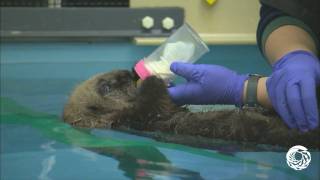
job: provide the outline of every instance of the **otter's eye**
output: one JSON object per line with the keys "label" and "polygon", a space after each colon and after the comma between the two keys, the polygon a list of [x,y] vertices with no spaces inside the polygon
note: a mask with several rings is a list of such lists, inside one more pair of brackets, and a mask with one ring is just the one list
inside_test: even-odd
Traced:
{"label": "otter's eye", "polygon": [[110,89],[109,85],[104,85],[103,87],[102,85],[103,91],[105,94],[109,93]]}
{"label": "otter's eye", "polygon": [[98,93],[103,96],[109,93],[111,90],[109,83],[105,81],[101,81],[100,83],[99,81],[98,88]]}
{"label": "otter's eye", "polygon": [[105,84],[101,86],[101,94],[105,95],[109,93],[110,92],[110,88],[109,85]]}

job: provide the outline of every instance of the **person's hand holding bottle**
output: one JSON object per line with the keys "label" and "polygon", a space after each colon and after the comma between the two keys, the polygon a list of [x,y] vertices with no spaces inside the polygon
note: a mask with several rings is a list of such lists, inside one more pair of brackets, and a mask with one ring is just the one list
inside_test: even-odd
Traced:
{"label": "person's hand holding bottle", "polygon": [[194,64],[175,62],[170,65],[171,71],[180,76],[184,77],[188,81],[184,84],[182,84],[172,87],[168,88],[169,93],[174,102],[180,105],[185,104],[234,104],[240,106],[242,103],[242,98],[244,82],[248,77],[248,75],[240,75],[233,71],[221,66],[216,65]]}

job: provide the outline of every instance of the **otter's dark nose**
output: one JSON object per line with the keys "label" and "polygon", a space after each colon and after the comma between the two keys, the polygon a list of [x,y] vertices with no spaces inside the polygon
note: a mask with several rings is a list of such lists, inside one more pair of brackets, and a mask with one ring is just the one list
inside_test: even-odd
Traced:
{"label": "otter's dark nose", "polygon": [[131,73],[133,77],[134,82],[135,81],[138,81],[140,78],[136,72],[134,68],[133,67]]}

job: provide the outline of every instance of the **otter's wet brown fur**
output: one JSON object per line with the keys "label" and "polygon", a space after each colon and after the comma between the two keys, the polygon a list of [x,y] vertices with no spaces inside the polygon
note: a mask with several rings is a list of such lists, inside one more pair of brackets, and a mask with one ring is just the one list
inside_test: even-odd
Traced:
{"label": "otter's wet brown fur", "polygon": [[219,110],[207,112],[190,112],[185,108],[176,106],[170,99],[168,95],[166,86],[162,80],[155,77],[150,77],[143,81],[141,87],[136,88],[135,77],[131,72],[124,70],[118,70],[107,73],[97,75],[79,85],[74,90],[64,108],[63,117],[64,121],[76,127],[95,128],[132,129],[142,131],[148,131],[153,132],[158,131],[184,135],[199,136],[209,138],[216,138],[239,142],[250,142],[258,144],[263,144],[278,145],[282,147],[290,147],[297,144],[312,148],[320,149],[320,145],[319,141],[320,133],[319,128],[305,133],[301,133],[296,130],[290,130],[279,117],[271,113],[265,113],[261,111],[244,109],[224,110]]}

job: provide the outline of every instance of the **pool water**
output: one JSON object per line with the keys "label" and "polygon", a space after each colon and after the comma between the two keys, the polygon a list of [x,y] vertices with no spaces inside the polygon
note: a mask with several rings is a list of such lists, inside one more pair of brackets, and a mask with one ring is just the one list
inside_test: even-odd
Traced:
{"label": "pool water", "polygon": [[[320,152],[311,151],[312,161],[306,170],[296,171],[288,167],[286,163],[286,152],[264,151],[245,151],[237,150],[225,152],[190,147],[176,144],[162,143],[149,138],[134,135],[111,130],[95,129],[76,129],[62,122],[60,117],[63,107],[72,88],[78,83],[97,73],[118,69],[130,69],[135,62],[150,53],[155,47],[149,46],[135,46],[128,42],[90,43],[53,43],[39,42],[35,43],[2,43],[0,51],[1,61],[1,127],[0,179],[10,180],[21,179],[67,179],[209,179],[319,179]],[[269,74],[270,70],[260,55],[256,46],[210,46],[211,51],[197,63],[211,63],[223,65],[243,73],[252,73]]]}

